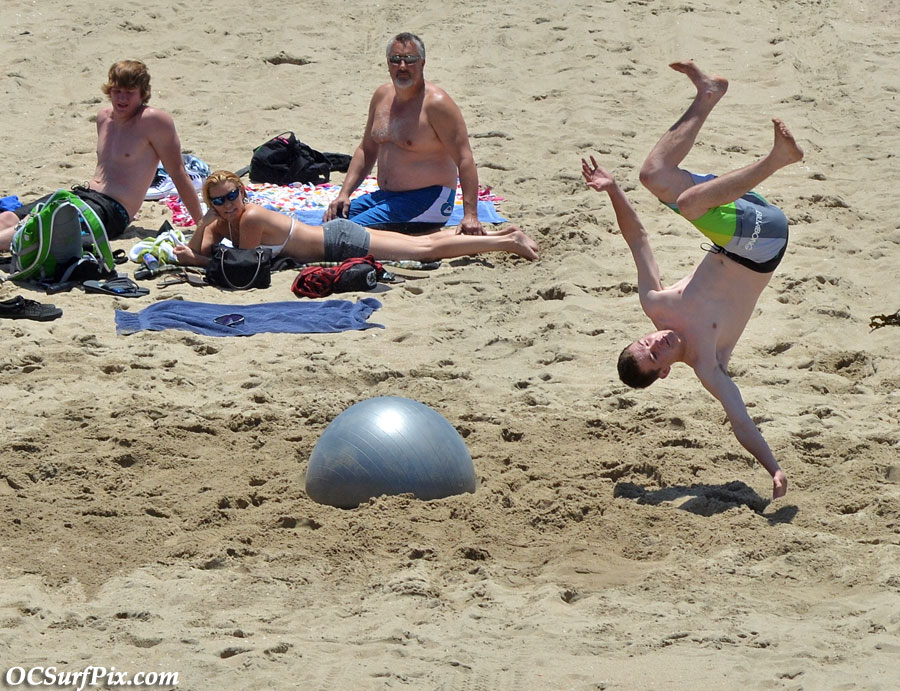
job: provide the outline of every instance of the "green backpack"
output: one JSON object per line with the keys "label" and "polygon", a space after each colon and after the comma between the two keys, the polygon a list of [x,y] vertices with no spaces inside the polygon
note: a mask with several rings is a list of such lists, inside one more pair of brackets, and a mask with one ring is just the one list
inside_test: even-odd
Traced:
{"label": "green backpack", "polygon": [[11,243],[12,262],[10,276],[11,280],[31,280],[54,279],[63,267],[82,257],[85,253],[81,232],[88,234],[94,251],[92,255],[102,267],[109,271],[113,270],[115,263],[104,225],[94,210],[75,194],[61,188],[44,202],[35,206],[27,217],[19,223]]}

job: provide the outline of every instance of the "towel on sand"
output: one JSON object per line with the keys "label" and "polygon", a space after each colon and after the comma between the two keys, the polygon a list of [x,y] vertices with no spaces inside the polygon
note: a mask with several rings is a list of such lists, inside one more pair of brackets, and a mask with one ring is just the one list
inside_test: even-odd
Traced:
{"label": "towel on sand", "polygon": [[[264,207],[293,217],[310,225],[321,225],[324,213],[331,201],[335,199],[340,191],[342,185],[329,182],[317,185],[297,183],[285,186],[281,186],[262,183],[246,183],[249,201]],[[499,214],[494,204],[504,199],[493,194],[490,187],[480,187],[478,195],[478,218],[484,223],[501,223],[507,220]],[[173,211],[173,223],[185,228],[194,224],[177,195],[160,200]],[[462,192],[458,186],[454,209],[446,225],[453,226],[459,224],[463,217]],[[378,189],[377,183],[374,177],[368,176],[351,195],[351,199]]]}
{"label": "towel on sand", "polygon": [[23,205],[16,195],[11,195],[0,198],[0,211],[14,211]]}
{"label": "towel on sand", "polygon": [[[375,327],[384,328],[381,324],[366,323],[368,318],[382,304],[373,298],[364,298],[355,303],[347,300],[331,300],[300,302],[289,301],[243,305],[233,305],[176,300],[165,300],[149,306],[137,313],[116,309],[115,318],[118,334],[127,335],[143,330],[179,329],[210,336],[247,336],[259,333],[332,333],[350,330],[361,330]],[[225,315],[241,315],[244,320],[231,326],[218,323],[214,320]]]}

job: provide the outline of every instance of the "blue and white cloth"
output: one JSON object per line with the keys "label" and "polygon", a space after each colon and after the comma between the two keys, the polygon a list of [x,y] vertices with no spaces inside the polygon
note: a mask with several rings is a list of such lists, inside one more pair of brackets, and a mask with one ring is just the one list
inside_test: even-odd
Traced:
{"label": "blue and white cloth", "polygon": [[[157,169],[156,174],[145,196],[145,200],[159,200],[169,196],[178,195],[174,182],[161,163]],[[186,171],[190,177],[195,190],[200,190],[204,182],[211,172],[210,166],[197,157],[191,154],[182,154],[183,163]]]}

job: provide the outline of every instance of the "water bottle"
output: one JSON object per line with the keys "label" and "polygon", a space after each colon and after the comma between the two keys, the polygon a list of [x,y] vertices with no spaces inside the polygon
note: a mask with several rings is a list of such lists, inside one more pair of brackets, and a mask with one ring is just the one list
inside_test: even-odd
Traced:
{"label": "water bottle", "polygon": [[149,252],[146,252],[142,258],[143,268],[135,272],[135,278],[142,279],[151,278],[155,276],[159,273],[160,265],[158,258]]}

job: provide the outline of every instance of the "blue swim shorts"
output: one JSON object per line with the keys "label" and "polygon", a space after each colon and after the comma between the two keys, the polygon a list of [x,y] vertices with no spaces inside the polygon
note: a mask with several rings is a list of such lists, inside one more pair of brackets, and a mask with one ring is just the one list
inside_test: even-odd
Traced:
{"label": "blue swim shorts", "polygon": [[420,189],[396,192],[380,190],[358,197],[351,202],[348,219],[365,227],[383,227],[398,224],[445,225],[449,219],[454,207],[456,190],[436,185]]}

